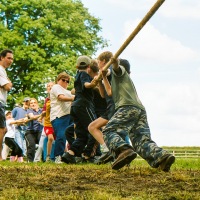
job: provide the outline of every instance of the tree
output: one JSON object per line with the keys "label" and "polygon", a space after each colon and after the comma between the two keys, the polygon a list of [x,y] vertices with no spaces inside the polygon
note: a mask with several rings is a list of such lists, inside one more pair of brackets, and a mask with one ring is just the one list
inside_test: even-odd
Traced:
{"label": "tree", "polygon": [[89,14],[87,9],[85,8],[80,0],[11,0],[1,0],[0,9],[0,49],[8,48],[14,50],[14,63],[8,70],[8,75],[14,86],[8,97],[8,104],[11,108],[15,102],[22,100],[24,96],[36,97],[37,98],[45,96],[45,83],[53,80],[56,75],[63,71],[67,71],[72,76],[75,72],[75,62],[78,55],[93,55],[98,49],[107,45],[107,41],[97,34],[101,31],[101,27],[99,25],[99,19]]}

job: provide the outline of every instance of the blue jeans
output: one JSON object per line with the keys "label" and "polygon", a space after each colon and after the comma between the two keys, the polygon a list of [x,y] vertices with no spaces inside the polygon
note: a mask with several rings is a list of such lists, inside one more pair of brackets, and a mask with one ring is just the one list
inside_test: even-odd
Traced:
{"label": "blue jeans", "polygon": [[19,146],[22,150],[24,156],[26,156],[26,146],[25,135],[25,131],[23,130],[17,129],[16,127],[15,132],[15,141]]}
{"label": "blue jeans", "polygon": [[61,156],[63,155],[65,148],[66,144],[66,140],[65,131],[67,127],[71,124],[71,119],[70,115],[66,115],[64,116],[63,116],[59,118],[57,118],[52,121],[51,121],[54,131],[56,137],[55,142],[55,148],[54,153],[55,157],[60,155]]}

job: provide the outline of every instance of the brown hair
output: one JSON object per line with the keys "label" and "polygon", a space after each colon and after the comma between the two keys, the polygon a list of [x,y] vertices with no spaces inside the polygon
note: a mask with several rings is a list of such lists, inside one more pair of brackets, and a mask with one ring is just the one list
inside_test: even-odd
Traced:
{"label": "brown hair", "polygon": [[96,60],[94,59],[92,59],[91,62],[90,67],[93,72],[96,73],[99,71],[98,64]]}
{"label": "brown hair", "polygon": [[1,58],[5,58],[8,52],[9,53],[13,54],[13,51],[9,49],[6,49],[1,52],[0,53],[0,61],[1,59]]}
{"label": "brown hair", "polygon": [[99,55],[97,59],[101,61],[105,60],[106,63],[109,62],[110,58],[114,56],[113,55],[112,52],[108,51],[104,51],[106,52],[103,52]]}
{"label": "brown hair", "polygon": [[59,74],[56,79],[55,82],[56,84],[60,79],[64,78],[68,78],[66,79],[70,80],[70,76],[65,72],[63,72]]}

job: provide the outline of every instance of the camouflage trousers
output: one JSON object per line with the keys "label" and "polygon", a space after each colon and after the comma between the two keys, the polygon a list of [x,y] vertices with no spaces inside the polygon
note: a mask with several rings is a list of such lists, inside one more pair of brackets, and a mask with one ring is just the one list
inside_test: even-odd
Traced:
{"label": "camouflage trousers", "polygon": [[[148,126],[146,111],[142,110],[139,108],[132,106],[124,106],[119,108],[110,120],[104,129],[103,132],[104,139],[112,154],[117,157],[120,152],[127,148],[132,148],[139,155],[148,162],[149,165],[155,168],[157,168],[159,165],[169,154],[167,151],[157,146],[157,145],[151,138],[149,124]],[[130,139],[132,143],[132,147],[128,144],[122,139],[125,135],[129,135]]]}

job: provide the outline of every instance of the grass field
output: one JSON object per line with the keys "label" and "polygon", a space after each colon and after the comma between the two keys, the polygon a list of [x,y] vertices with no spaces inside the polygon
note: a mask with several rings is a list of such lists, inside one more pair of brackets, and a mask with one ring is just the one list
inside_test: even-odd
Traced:
{"label": "grass field", "polygon": [[103,200],[127,200],[132,199],[141,200],[145,199],[154,200],[177,200],[181,199],[194,200],[200,200],[200,159],[183,159],[177,158],[169,173],[162,172],[158,169],[152,169],[143,159],[137,159],[132,162],[130,167],[125,167],[117,171],[112,170],[110,164],[102,165],[87,164],[69,165],[65,164],[57,165],[53,163],[11,163],[8,161],[0,162],[0,200],[7,200],[11,199],[24,200],[54,199],[59,200],[61,199],[94,200],[98,199]]}

